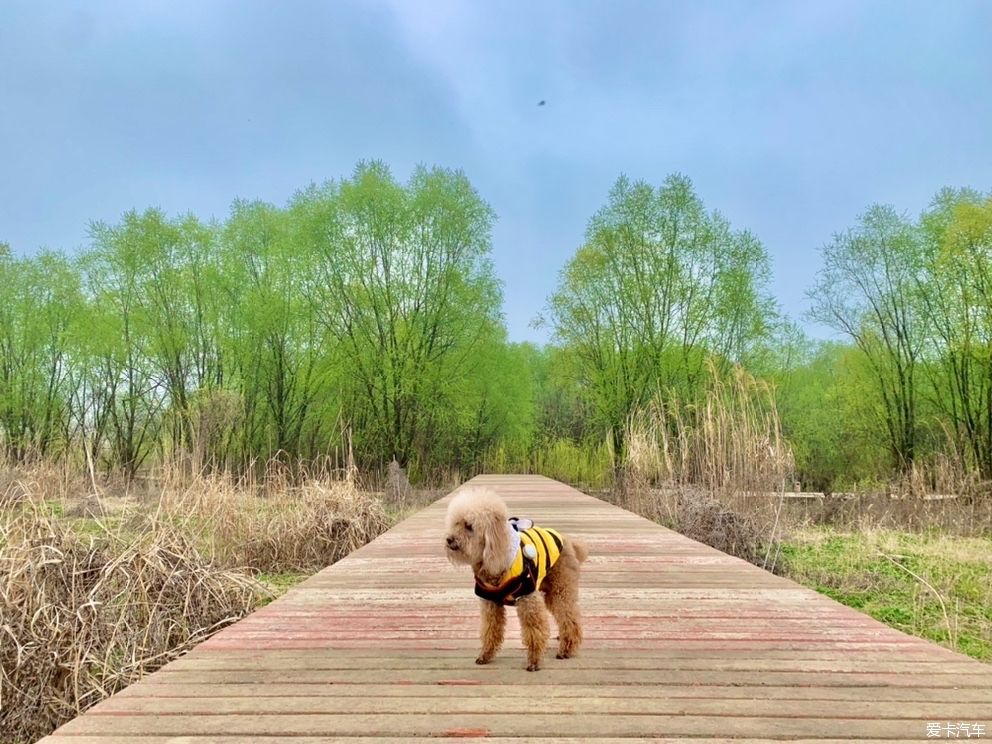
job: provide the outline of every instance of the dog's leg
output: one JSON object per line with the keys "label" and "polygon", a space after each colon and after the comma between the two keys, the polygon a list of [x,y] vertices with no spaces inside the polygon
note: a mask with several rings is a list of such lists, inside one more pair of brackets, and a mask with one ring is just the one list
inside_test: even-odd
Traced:
{"label": "dog's leg", "polygon": [[476,664],[488,664],[494,657],[503,643],[506,619],[505,606],[481,599],[481,633],[482,649],[476,660]]}
{"label": "dog's leg", "polygon": [[566,545],[566,549],[547,577],[542,588],[545,593],[545,602],[549,611],[554,617],[559,630],[557,659],[569,658],[575,654],[582,642],[581,618],[578,603],[578,589],[580,564],[570,545]]}
{"label": "dog's leg", "polygon": [[575,586],[571,584],[554,586],[554,591],[545,594],[545,602],[549,611],[554,617],[559,630],[559,645],[557,658],[562,659],[569,658],[575,654],[582,642],[582,632],[580,616],[577,600],[577,592]]}
{"label": "dog's leg", "polygon": [[527,671],[539,671],[550,633],[546,609],[537,591],[518,600],[516,604],[518,616],[520,621],[523,640],[528,652],[528,662]]}

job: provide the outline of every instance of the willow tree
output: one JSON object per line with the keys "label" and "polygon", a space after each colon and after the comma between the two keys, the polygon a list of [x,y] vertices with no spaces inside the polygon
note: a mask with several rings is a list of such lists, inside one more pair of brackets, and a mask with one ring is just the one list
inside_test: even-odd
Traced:
{"label": "willow tree", "polygon": [[94,228],[98,251],[113,251],[117,258],[106,265],[122,267],[133,264],[136,308],[135,313],[156,384],[164,398],[164,409],[168,412],[170,445],[175,452],[188,451],[193,447],[194,400],[221,384],[222,374],[217,328],[220,297],[216,289],[218,270],[213,230],[191,215],[171,219],[155,208],[140,212],[128,211],[117,225],[99,225]]}
{"label": "willow tree", "polygon": [[938,194],[921,221],[925,238],[926,263],[920,297],[931,327],[931,341],[928,347],[932,370],[929,376],[934,401],[946,420],[946,428],[953,436],[957,451],[976,468],[984,479],[992,479],[992,198],[974,191],[945,189]]}
{"label": "willow tree", "polygon": [[686,176],[672,174],[659,189],[620,177],[611,191],[607,204],[589,221],[585,243],[563,269],[558,288],[549,300],[548,313],[554,336],[592,408],[597,424],[611,432],[618,466],[624,459],[624,432],[629,416],[660,390],[690,400],[699,391],[708,358],[722,364],[743,361],[754,344],[765,335],[774,310],[763,293],[769,270],[767,255],[758,240],[747,231],[734,231],[719,213],[707,211]]}
{"label": "willow tree", "polygon": [[460,172],[419,167],[406,185],[396,181],[383,163],[360,164],[352,178],[304,190],[294,199],[290,209],[299,232],[298,243],[310,258],[311,269],[305,287],[339,371],[339,389],[361,452],[369,463],[381,464],[393,457],[402,463],[453,452],[466,409],[477,409],[479,390],[462,382],[485,369],[491,356],[483,353],[490,345],[502,343],[501,292],[489,258],[493,213]]}
{"label": "willow tree", "polygon": [[894,466],[903,469],[910,467],[916,457],[920,428],[920,375],[928,331],[926,319],[920,307],[919,279],[922,268],[920,233],[912,223],[889,207],[874,206],[861,216],[856,227],[838,235],[822,249],[823,266],[809,295],[813,302],[812,317],[851,338],[863,354],[870,367]]}
{"label": "willow tree", "polygon": [[[75,415],[89,431],[83,437],[89,439],[93,460],[104,454],[107,468],[119,467],[128,478],[133,477],[151,453],[158,440],[167,403],[166,385],[158,374],[151,351],[152,333],[158,319],[146,304],[148,236],[131,221],[138,216],[131,213],[118,226],[94,222],[90,227],[91,247],[80,259],[88,303],[83,313],[74,352],[82,369]],[[103,453],[98,444],[105,438],[110,443],[109,453]]]}
{"label": "willow tree", "polygon": [[69,262],[61,254],[46,252],[32,258],[16,259],[6,244],[0,244],[0,446],[13,460],[23,460],[31,455],[50,456],[57,445],[67,445],[69,426],[69,327],[77,320],[81,299],[79,283]]}
{"label": "willow tree", "polygon": [[227,388],[236,390],[243,407],[244,424],[241,445],[243,456],[267,458],[280,451],[297,458],[317,455],[308,436],[318,398],[317,371],[323,353],[312,308],[303,289],[314,271],[309,259],[293,241],[293,228],[287,211],[262,202],[236,201],[222,232],[222,281],[226,310],[222,313],[223,345],[228,373]]}

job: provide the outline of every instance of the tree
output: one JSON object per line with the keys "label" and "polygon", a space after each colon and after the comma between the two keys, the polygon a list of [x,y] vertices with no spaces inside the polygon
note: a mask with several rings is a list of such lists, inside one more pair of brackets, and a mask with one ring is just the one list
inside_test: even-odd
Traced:
{"label": "tree", "polygon": [[309,436],[315,413],[312,407],[318,402],[318,369],[324,353],[313,308],[303,289],[315,269],[296,243],[289,213],[266,203],[236,201],[222,233],[222,281],[226,311],[222,313],[222,342],[231,378],[226,384],[237,389],[244,406],[243,457],[267,459],[279,451],[296,457],[317,456],[315,437]]}
{"label": "tree", "polygon": [[149,209],[142,213],[127,212],[117,226],[96,226],[94,234],[106,250],[112,246],[122,256],[126,252],[132,256],[135,287],[136,314],[147,344],[145,348],[157,386],[163,396],[163,410],[169,412],[171,448],[175,454],[192,449],[194,436],[192,425],[194,395],[221,385],[222,369],[217,337],[219,295],[215,290],[218,271],[214,232],[190,215],[171,220],[159,210]]}
{"label": "tree", "polygon": [[762,292],[768,277],[768,259],[760,243],[748,231],[735,232],[720,214],[707,212],[687,177],[672,174],[659,189],[620,177],[611,191],[607,204],[590,220],[585,243],[563,269],[558,288],[549,300],[548,313],[556,342],[564,348],[571,372],[591,405],[596,425],[611,432],[617,465],[624,461],[624,432],[629,416],[660,390],[690,401],[700,390],[707,359],[716,359],[722,365],[744,361],[756,343],[766,334],[774,309]]}
{"label": "tree", "polygon": [[919,280],[921,269],[921,244],[919,232],[909,221],[889,207],[874,206],[861,216],[856,227],[838,235],[822,251],[824,265],[809,296],[813,302],[811,317],[849,336],[865,356],[871,368],[876,393],[882,402],[881,410],[893,465],[902,471],[910,468],[916,456],[920,424],[918,417],[919,400],[918,373],[927,337],[926,323],[919,304]]}
{"label": "tree", "polygon": [[[91,224],[91,249],[80,261],[89,305],[86,314],[85,332],[77,335],[81,357],[87,360],[89,400],[79,401],[77,412],[83,422],[89,419],[107,426],[111,449],[106,468],[120,467],[128,479],[133,478],[151,452],[159,433],[166,401],[164,383],[157,377],[150,353],[150,331],[155,322],[145,303],[143,282],[146,272],[147,245],[140,230],[133,230],[133,215],[126,215],[121,225]],[[94,448],[105,432],[93,430],[91,438]],[[94,461],[101,452],[93,450]]]}
{"label": "tree", "polygon": [[60,253],[44,252],[31,259],[16,259],[6,244],[0,244],[0,445],[12,459],[20,462],[31,456],[48,456],[59,441],[64,445],[67,441],[69,392],[66,385],[69,363],[68,337],[71,324],[77,317],[81,300],[79,284],[70,264]]}
{"label": "tree", "polygon": [[921,295],[924,309],[932,330],[932,338],[928,348],[931,360],[931,387],[934,403],[944,416],[956,450],[977,469],[984,479],[992,479],[992,199],[974,191],[945,189],[938,194],[921,220],[926,257]]}
{"label": "tree", "polygon": [[799,355],[793,355],[791,364],[778,370],[771,378],[775,383],[775,399],[784,435],[790,443],[795,459],[797,476],[807,490],[832,492],[862,482],[885,480],[889,474],[886,463],[888,451],[882,417],[876,404],[879,397],[873,394],[874,377],[863,353],[855,346],[845,343],[808,341]]}
{"label": "tree", "polygon": [[492,212],[461,173],[439,169],[418,168],[407,185],[398,184],[382,163],[360,164],[350,180],[310,188],[297,195],[290,207],[313,272],[305,288],[330,350],[342,367],[342,396],[365,462],[384,463],[395,457],[403,465],[417,458],[424,460],[455,444],[451,439],[461,405],[474,405],[461,381],[481,373],[486,365],[486,348],[502,342],[501,293],[489,259]]}

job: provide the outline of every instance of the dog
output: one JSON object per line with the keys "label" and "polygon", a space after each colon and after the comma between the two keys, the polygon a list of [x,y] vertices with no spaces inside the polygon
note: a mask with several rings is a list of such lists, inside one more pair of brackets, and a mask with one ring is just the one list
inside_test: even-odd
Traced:
{"label": "dog", "polygon": [[578,601],[578,585],[581,563],[587,559],[588,553],[584,545],[549,528],[535,527],[530,520],[509,518],[505,502],[491,489],[469,487],[456,494],[449,503],[446,519],[446,554],[451,563],[471,566],[475,577],[475,592],[481,601],[481,648],[476,664],[489,664],[503,644],[507,606],[515,606],[527,652],[527,672],[540,669],[550,635],[547,611],[555,618],[559,630],[557,659],[569,658],[577,652],[583,637]]}

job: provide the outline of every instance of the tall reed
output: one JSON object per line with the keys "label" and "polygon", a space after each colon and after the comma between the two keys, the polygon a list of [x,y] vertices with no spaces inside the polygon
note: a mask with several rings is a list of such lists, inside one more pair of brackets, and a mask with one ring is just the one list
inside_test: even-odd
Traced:
{"label": "tall reed", "polygon": [[781,526],[780,518],[785,490],[791,486],[795,466],[791,448],[783,435],[771,387],[737,367],[722,376],[711,363],[707,387],[698,401],[690,403],[657,395],[647,407],[634,413],[627,422],[625,458],[612,497],[620,504],[722,550],[767,567],[774,567]]}

